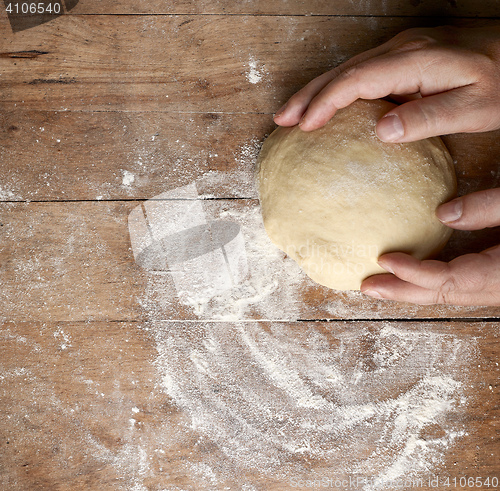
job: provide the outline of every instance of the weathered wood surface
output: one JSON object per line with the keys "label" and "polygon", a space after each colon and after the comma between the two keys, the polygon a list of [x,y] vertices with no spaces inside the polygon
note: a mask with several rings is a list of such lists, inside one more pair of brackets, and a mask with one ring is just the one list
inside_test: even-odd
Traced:
{"label": "weathered wood surface", "polygon": [[[206,222],[223,219],[239,225],[242,236],[241,256],[248,262],[248,271],[237,283],[236,288],[211,296],[195,289],[181,293],[167,264],[155,270],[145,269],[134,262],[131,238],[141,239],[141,230],[127,225],[128,216],[140,203],[135,201],[43,202],[0,204],[0,269],[2,277],[0,319],[21,321],[30,318],[51,322],[57,321],[114,320],[118,321],[147,320],[220,319],[228,316],[235,320],[267,319],[272,320],[323,319],[483,318],[498,317],[498,307],[421,306],[369,299],[358,292],[336,292],[313,283],[292,260],[287,258],[269,242],[263,228],[257,200],[199,200]],[[453,257],[465,250],[493,242],[476,239],[474,234],[460,233],[442,253],[443,259]],[[160,211],[168,216],[185,209],[188,216],[193,205],[192,200],[155,201]],[[211,269],[209,256],[191,267],[190,275],[200,276],[206,269],[216,276],[220,269]],[[159,226],[159,233],[177,225],[175,220],[168,224],[162,216],[153,226]],[[178,247],[187,248],[190,241],[189,237]]]}
{"label": "weathered wood surface", "polygon": [[[357,456],[347,454],[348,445],[325,461],[308,451],[290,456],[284,449],[276,453],[282,461],[282,468],[242,468],[193,428],[192,415],[179,410],[165,391],[162,378],[172,365],[180,372],[192,363],[187,356],[184,368],[174,360],[160,359],[154,340],[158,333],[190,332],[200,339],[187,342],[194,348],[209,337],[209,327],[201,330],[190,323],[149,324],[114,322],[67,322],[63,323],[10,322],[3,324],[0,334],[2,345],[0,396],[2,466],[0,472],[0,483],[4,489],[224,489],[244,489],[244,483],[251,483],[253,489],[291,489],[291,480],[316,474],[342,479],[344,470]],[[425,422],[421,437],[429,444],[443,439],[449,425],[461,434],[446,457],[433,472],[441,478],[467,476],[484,478],[498,476],[498,436],[496,432],[499,409],[492,396],[498,392],[498,323],[454,323],[390,324],[391,329],[403,329],[414,342],[412,348],[424,356],[426,338],[443,343],[439,358],[433,357],[431,373],[444,371],[462,383],[463,406],[454,408],[441,425]],[[333,352],[338,348],[339,340],[352,339],[344,348],[351,356],[344,359],[341,365],[361,368],[364,377],[379,370],[387,356],[377,344],[387,326],[370,323],[313,323],[290,324],[288,334],[293,332],[298,341],[313,333],[324,336]],[[404,365],[411,362],[411,352],[403,350],[396,379],[386,378],[386,387],[365,388],[366,400],[378,389],[379,398],[391,400],[426,376],[412,364],[413,376],[405,372]],[[215,396],[223,408],[233,392],[262,374],[264,367],[250,365],[240,367],[247,375],[233,381]],[[447,347],[459,343],[476,346],[469,359],[449,364]],[[381,447],[380,442],[368,441],[373,431],[367,426],[365,443],[367,454]],[[239,326],[247,335],[255,334],[257,323]],[[327,398],[330,394],[310,384],[316,395]],[[262,323],[261,332],[272,333],[272,324]],[[235,324],[227,324],[228,333],[238,328]],[[283,343],[276,334],[276,347],[282,347]],[[428,345],[428,354],[434,354],[434,346]],[[396,455],[400,450],[395,443],[392,450]],[[240,354],[232,352],[233,359],[239,360]],[[390,374],[395,368],[387,365]],[[415,458],[410,455],[407,465]],[[356,355],[353,350],[361,346]]]}
{"label": "weathered wood surface", "polygon": [[317,15],[330,16],[407,16],[414,17],[418,16],[437,17],[498,17],[500,9],[496,0],[485,0],[479,4],[469,1],[453,1],[433,2],[429,0],[409,0],[405,1],[391,0],[378,1],[372,0],[355,2],[348,0],[339,0],[332,2],[321,0],[279,0],[271,2],[263,0],[256,0],[237,2],[233,2],[229,0],[200,0],[193,2],[182,0],[167,3],[161,0],[139,3],[129,0],[123,0],[119,3],[108,1],[93,2],[81,0],[74,5],[74,0],[64,0],[63,10],[71,15],[92,14],[119,14],[123,15],[138,14],[183,14],[264,15],[305,16]]}
{"label": "weathered wood surface", "polygon": [[[76,111],[58,112],[14,109],[0,112],[0,199],[6,201],[30,201],[147,199],[169,190],[196,182],[200,196],[219,198],[258,198],[254,175],[256,156],[264,137],[275,128],[270,115],[213,113],[191,114],[172,112],[84,112]],[[444,139],[455,161],[460,194],[498,186],[499,180],[500,131],[481,134],[450,135]]]}
{"label": "weathered wood surface", "polygon": [[[148,490],[291,489],[295,479],[398,476],[500,478],[498,418],[499,336],[498,308],[417,306],[375,301],[354,293],[337,293],[313,284],[266,239],[260,220],[253,171],[260,142],[273,128],[271,115],[296,89],[331,66],[380,43],[406,27],[450,23],[465,25],[499,22],[498,2],[356,2],[288,1],[266,2],[79,2],[70,12],[39,26],[13,31],[4,12],[0,17],[0,487],[7,489],[105,489]],[[188,287],[169,269],[146,270],[135,262],[131,242],[141,242],[140,219],[131,228],[127,218],[135,208],[137,216],[153,209],[152,227],[174,227],[175,215],[226,221],[238,225],[249,270],[232,290],[210,295]],[[444,138],[456,162],[460,194],[498,186],[499,132],[480,135],[455,135]],[[498,230],[456,234],[441,255],[444,260],[498,243]],[[190,198],[172,199],[172,194],[190,192]],[[147,201],[168,192],[171,197]],[[433,489],[427,481],[418,489]]]}
{"label": "weathered wood surface", "polygon": [[[57,21],[16,33],[9,32],[8,20],[0,17],[0,28],[5,34],[0,53],[2,108],[86,111],[111,111],[242,112],[270,113],[278,108],[280,103],[311,79],[355,54],[380,44],[402,30],[430,23],[426,18],[400,17],[230,16],[223,15],[189,16],[129,16],[97,15],[81,16],[63,15]],[[481,20],[467,22],[474,25],[496,22]]]}
{"label": "weathered wood surface", "polygon": [[[271,112],[288,95],[316,75],[345,59],[354,51],[378,44],[399,31],[414,24],[415,20],[406,18],[358,18],[273,16],[269,17],[212,15],[202,16],[77,16],[66,15],[57,20],[57,29],[50,23],[22,32],[9,34],[6,19],[2,19],[7,35],[2,47],[0,88],[5,102],[16,104],[16,108],[63,110],[95,110],[205,112]],[[252,65],[261,78],[258,84],[251,84],[248,79]],[[33,57],[20,57],[19,52],[37,50]]]}

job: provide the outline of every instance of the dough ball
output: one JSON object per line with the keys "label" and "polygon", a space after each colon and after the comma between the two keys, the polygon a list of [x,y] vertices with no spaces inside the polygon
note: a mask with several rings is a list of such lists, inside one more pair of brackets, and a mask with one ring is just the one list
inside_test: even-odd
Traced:
{"label": "dough ball", "polygon": [[296,126],[291,128],[279,127],[265,141],[258,158],[259,193],[264,225],[271,241],[297,262],[310,278],[322,285],[339,290],[359,290],[362,281],[369,276],[385,272],[377,263],[378,257],[384,253],[398,251],[408,253],[421,260],[438,252],[451,236],[451,230],[439,222],[434,212],[440,204],[453,198],[456,192],[456,181],[452,159],[440,138],[433,138],[411,143],[383,143],[375,134],[375,123],[395,105],[381,100],[372,101],[358,100],[346,108],[339,110],[327,125],[311,132],[304,132]]}

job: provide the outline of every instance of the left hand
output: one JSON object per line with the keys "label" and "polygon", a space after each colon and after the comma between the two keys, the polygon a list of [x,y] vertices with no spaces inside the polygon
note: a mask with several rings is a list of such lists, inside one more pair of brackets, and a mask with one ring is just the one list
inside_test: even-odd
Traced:
{"label": "left hand", "polygon": [[[418,304],[441,304],[487,306],[500,306],[500,244],[481,252],[463,255],[447,263],[434,260],[419,261],[411,256],[400,252],[384,254],[379,259],[379,265],[390,273],[371,276],[362,282],[361,292],[376,298],[408,302]],[[453,200],[440,206],[436,212],[437,217],[446,225],[452,228],[462,230],[477,230],[500,225],[500,187],[470,194]]]}
{"label": "left hand", "polygon": [[500,128],[500,99],[498,95],[498,82],[500,75],[500,25],[479,28],[461,28],[446,26],[435,28],[416,28],[403,31],[382,45],[359,54],[313,80],[291,97],[287,103],[275,114],[274,121],[281,126],[293,126],[297,124],[304,131],[311,131],[321,127],[333,117],[337,110],[346,107],[357,99],[376,99],[388,96],[396,100],[403,98],[405,103],[393,108],[380,119],[375,128],[378,137],[385,142],[410,142],[437,135],[467,132],[482,132]]}

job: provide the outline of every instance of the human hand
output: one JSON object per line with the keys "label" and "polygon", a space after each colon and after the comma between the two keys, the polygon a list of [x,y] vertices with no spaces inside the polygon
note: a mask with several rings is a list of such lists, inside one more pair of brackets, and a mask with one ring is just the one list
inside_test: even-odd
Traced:
{"label": "human hand", "polygon": [[274,120],[280,126],[292,126],[298,124],[302,130],[309,131],[319,128],[328,122],[338,109],[345,107],[359,98],[374,99],[390,96],[410,96],[411,100],[391,110],[381,118],[376,127],[377,134],[381,140],[392,142],[408,142],[438,135],[463,132],[482,132],[500,128],[500,98],[498,94],[498,81],[500,77],[500,26],[481,28],[459,28],[446,26],[437,28],[417,28],[403,31],[387,42],[375,48],[360,54],[313,80],[293,96],[276,114]]}
{"label": "human hand", "polygon": [[[409,255],[398,252],[382,255],[379,259],[379,265],[392,274],[373,275],[362,282],[361,292],[376,298],[402,301],[419,304],[440,304],[500,306],[500,244],[481,252],[460,256],[448,263],[432,260],[420,261]],[[439,219],[449,227],[461,230],[477,230],[500,225],[500,188],[476,192],[453,200],[440,206],[436,212]]]}

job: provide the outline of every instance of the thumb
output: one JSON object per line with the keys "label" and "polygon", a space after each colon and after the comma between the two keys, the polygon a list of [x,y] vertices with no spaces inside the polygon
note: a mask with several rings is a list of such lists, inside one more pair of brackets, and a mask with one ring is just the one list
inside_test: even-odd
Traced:
{"label": "thumb", "polygon": [[376,127],[377,136],[383,141],[390,142],[410,142],[434,136],[462,132],[470,132],[477,131],[483,128],[485,124],[482,112],[470,104],[471,92],[470,87],[461,87],[449,91],[416,99],[401,105],[391,110],[380,119]]}
{"label": "thumb", "polygon": [[469,194],[446,203],[437,208],[436,213],[439,220],[446,225],[452,228],[462,230],[477,230],[485,228],[494,227],[500,225],[500,188],[495,188]]}

